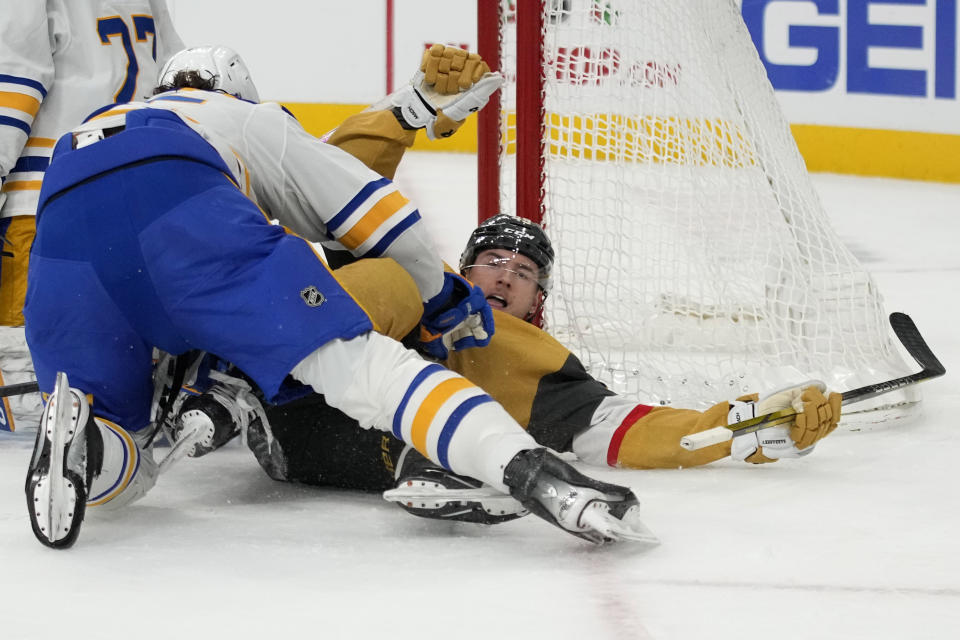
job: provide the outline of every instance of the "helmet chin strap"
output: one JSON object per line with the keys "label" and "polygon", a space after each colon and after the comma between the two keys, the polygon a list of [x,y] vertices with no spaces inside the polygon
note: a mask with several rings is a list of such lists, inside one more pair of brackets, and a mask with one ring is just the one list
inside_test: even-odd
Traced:
{"label": "helmet chin strap", "polygon": [[546,297],[542,288],[538,288],[536,303],[524,319],[526,321],[539,328],[543,328],[543,306]]}

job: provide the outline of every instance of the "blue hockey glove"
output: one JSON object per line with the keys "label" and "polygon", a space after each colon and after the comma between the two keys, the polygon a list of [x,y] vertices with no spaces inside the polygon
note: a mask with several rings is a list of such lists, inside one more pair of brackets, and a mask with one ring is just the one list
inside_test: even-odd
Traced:
{"label": "blue hockey glove", "polygon": [[447,358],[450,350],[456,350],[487,345],[494,332],[494,323],[491,309],[482,290],[455,273],[445,271],[443,288],[438,294],[425,303],[423,316],[421,320],[421,346],[429,354],[442,360]]}

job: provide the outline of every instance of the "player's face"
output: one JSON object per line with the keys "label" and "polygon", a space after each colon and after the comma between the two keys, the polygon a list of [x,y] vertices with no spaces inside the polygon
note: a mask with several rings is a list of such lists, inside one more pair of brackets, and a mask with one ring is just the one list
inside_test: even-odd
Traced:
{"label": "player's face", "polygon": [[504,249],[489,249],[478,254],[473,264],[466,269],[466,277],[482,289],[491,307],[502,311],[524,320],[534,312],[538,303],[538,283],[539,269],[535,262],[526,256]]}

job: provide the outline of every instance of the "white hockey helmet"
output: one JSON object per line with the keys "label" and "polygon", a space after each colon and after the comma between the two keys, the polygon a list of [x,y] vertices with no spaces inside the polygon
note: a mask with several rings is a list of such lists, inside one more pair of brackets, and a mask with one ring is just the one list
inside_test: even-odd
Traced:
{"label": "white hockey helmet", "polygon": [[259,102],[259,96],[248,68],[237,52],[230,48],[222,45],[189,47],[176,53],[168,60],[159,73],[158,82],[160,86],[171,86],[177,73],[183,71],[195,71],[205,78],[213,79],[214,84],[213,88],[253,102]]}

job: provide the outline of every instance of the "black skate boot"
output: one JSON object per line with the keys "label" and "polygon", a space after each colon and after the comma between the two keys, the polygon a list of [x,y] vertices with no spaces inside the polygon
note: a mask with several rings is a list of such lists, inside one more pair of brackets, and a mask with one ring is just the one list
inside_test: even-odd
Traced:
{"label": "black skate boot", "polygon": [[629,540],[658,545],[658,539],[639,521],[639,501],[629,488],[595,480],[584,475],[543,448],[520,451],[505,468],[503,482],[510,488],[511,494],[532,512],[569,533],[595,543]]}
{"label": "black skate boot", "polygon": [[247,446],[253,453],[261,467],[270,478],[280,481],[290,481],[289,461],[281,443],[272,433],[269,422],[264,419],[255,419],[250,424],[246,432]]}
{"label": "black skate boot", "polygon": [[530,512],[514,499],[472,478],[455,474],[433,463],[409,446],[404,451],[397,467],[395,488],[387,491],[383,495],[386,500],[396,503],[411,514],[421,517],[485,524],[500,524],[526,515]]}
{"label": "black skate boot", "polygon": [[177,448],[184,447],[188,456],[199,457],[219,448],[247,429],[257,421],[265,422],[266,418],[261,402],[254,394],[249,384],[244,379],[217,372],[209,372],[216,381],[205,393],[188,397],[182,402],[172,435]]}
{"label": "black skate boot", "polygon": [[85,396],[78,390],[70,388],[65,373],[58,373],[53,393],[49,396],[41,421],[25,484],[26,499],[33,532],[41,543],[54,548],[67,548],[73,545],[78,536],[85,512],[88,487],[99,472],[103,462],[103,440],[99,429],[94,422]]}

